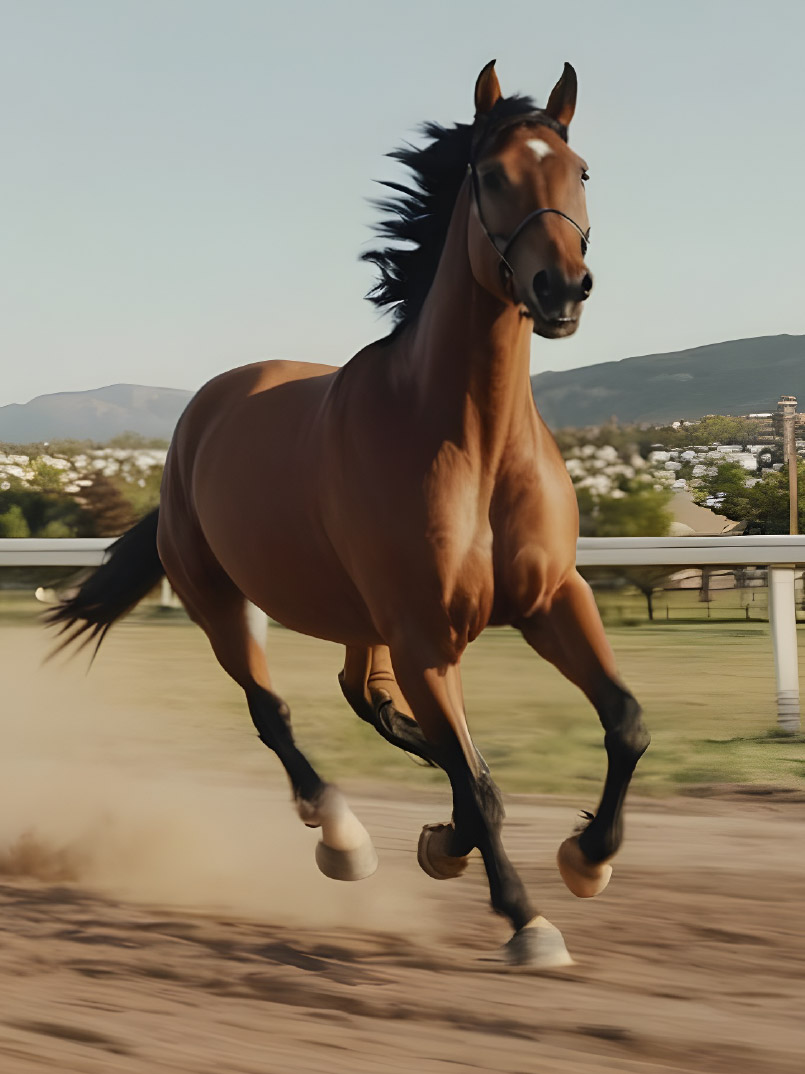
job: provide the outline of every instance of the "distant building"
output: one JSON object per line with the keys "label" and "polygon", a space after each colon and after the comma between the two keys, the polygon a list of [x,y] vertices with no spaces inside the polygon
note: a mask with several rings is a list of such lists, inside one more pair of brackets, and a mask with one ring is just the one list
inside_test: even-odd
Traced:
{"label": "distant building", "polygon": [[744,417],[756,424],[757,433],[755,437],[759,444],[768,444],[781,439],[783,432],[783,422],[786,414],[795,413],[795,436],[805,438],[805,414],[797,412],[797,397],[790,395],[782,395],[779,399],[776,411],[772,413],[766,412],[760,412],[750,413]]}
{"label": "distant building", "polygon": [[674,494],[669,504],[669,510],[674,518],[669,531],[671,536],[687,536],[722,535],[728,533],[741,533],[746,524],[742,522],[737,523],[724,516],[695,503],[689,492],[674,489]]}

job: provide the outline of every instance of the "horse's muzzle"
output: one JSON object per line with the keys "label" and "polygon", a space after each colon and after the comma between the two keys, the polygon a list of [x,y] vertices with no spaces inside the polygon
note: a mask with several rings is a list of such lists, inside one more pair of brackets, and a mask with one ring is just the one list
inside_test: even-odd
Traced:
{"label": "horse's muzzle", "polygon": [[593,285],[592,277],[586,270],[572,279],[557,269],[538,271],[533,278],[530,289],[524,303],[534,322],[534,332],[548,338],[559,338],[572,334],[577,328],[581,313],[581,305],[591,293]]}

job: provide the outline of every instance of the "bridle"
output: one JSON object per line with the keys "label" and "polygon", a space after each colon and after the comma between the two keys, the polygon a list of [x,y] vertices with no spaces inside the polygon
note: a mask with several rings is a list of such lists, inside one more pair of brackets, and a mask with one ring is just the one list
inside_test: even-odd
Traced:
{"label": "bridle", "polygon": [[476,166],[479,150],[492,134],[497,135],[500,131],[514,126],[531,124],[545,126],[553,131],[567,143],[567,128],[545,112],[535,111],[518,115],[496,123],[488,130],[482,123],[483,117],[478,117],[477,123],[481,120],[481,126],[473,141],[472,151],[468,169],[472,182],[473,195],[477,212],[483,231],[499,258],[499,270],[504,287],[507,287],[514,275],[514,270],[507,258],[508,253],[516,240],[532,221],[547,214],[556,215],[570,223],[581,236],[582,244],[582,255],[586,254],[590,239],[590,228],[584,229],[564,211],[549,207],[537,209],[526,216],[515,228],[501,249],[486,224],[481,203],[480,184]]}

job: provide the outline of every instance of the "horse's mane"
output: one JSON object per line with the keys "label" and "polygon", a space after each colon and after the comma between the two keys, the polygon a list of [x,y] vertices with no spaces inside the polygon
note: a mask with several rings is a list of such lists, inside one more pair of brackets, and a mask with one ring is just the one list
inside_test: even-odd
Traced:
{"label": "horse's mane", "polygon": [[[456,199],[471,157],[475,127],[471,124],[457,124],[448,128],[436,123],[425,123],[420,130],[430,141],[421,148],[408,144],[388,154],[411,171],[410,187],[390,180],[380,184],[396,192],[396,196],[379,199],[373,204],[388,215],[374,227],[379,238],[392,241],[391,245],[365,252],[360,259],[374,264],[379,271],[379,279],[366,297],[382,310],[391,309],[395,327],[388,339],[393,338],[418,315],[433,282]],[[499,99],[485,119],[484,129],[492,129],[499,122],[521,114],[533,113],[537,107],[529,97],[513,96]]]}

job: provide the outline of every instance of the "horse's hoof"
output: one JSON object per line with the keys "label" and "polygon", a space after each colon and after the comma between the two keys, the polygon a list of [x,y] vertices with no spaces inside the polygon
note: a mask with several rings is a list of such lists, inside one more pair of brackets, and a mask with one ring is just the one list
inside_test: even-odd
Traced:
{"label": "horse's hoof", "polygon": [[492,966],[536,973],[555,970],[574,965],[573,960],[569,954],[560,931],[543,917],[538,916],[516,932],[508,942],[493,957],[483,960]]}
{"label": "horse's hoof", "polygon": [[328,846],[320,840],[316,847],[315,857],[319,870],[329,878],[342,881],[357,881],[371,876],[378,868],[378,856],[370,839],[357,848],[349,850],[338,850]]}
{"label": "horse's hoof", "polygon": [[453,824],[433,824],[424,826],[419,839],[417,856],[419,864],[423,871],[433,878],[439,880],[451,879],[460,876],[466,869],[468,860],[466,856],[455,857],[449,854],[450,839],[454,831]]}
{"label": "horse's hoof", "polygon": [[589,862],[580,848],[577,836],[572,836],[563,841],[557,854],[557,862],[560,873],[566,885],[573,894],[581,898],[589,898],[597,895],[607,887],[612,874],[612,866],[605,862],[597,863]]}

